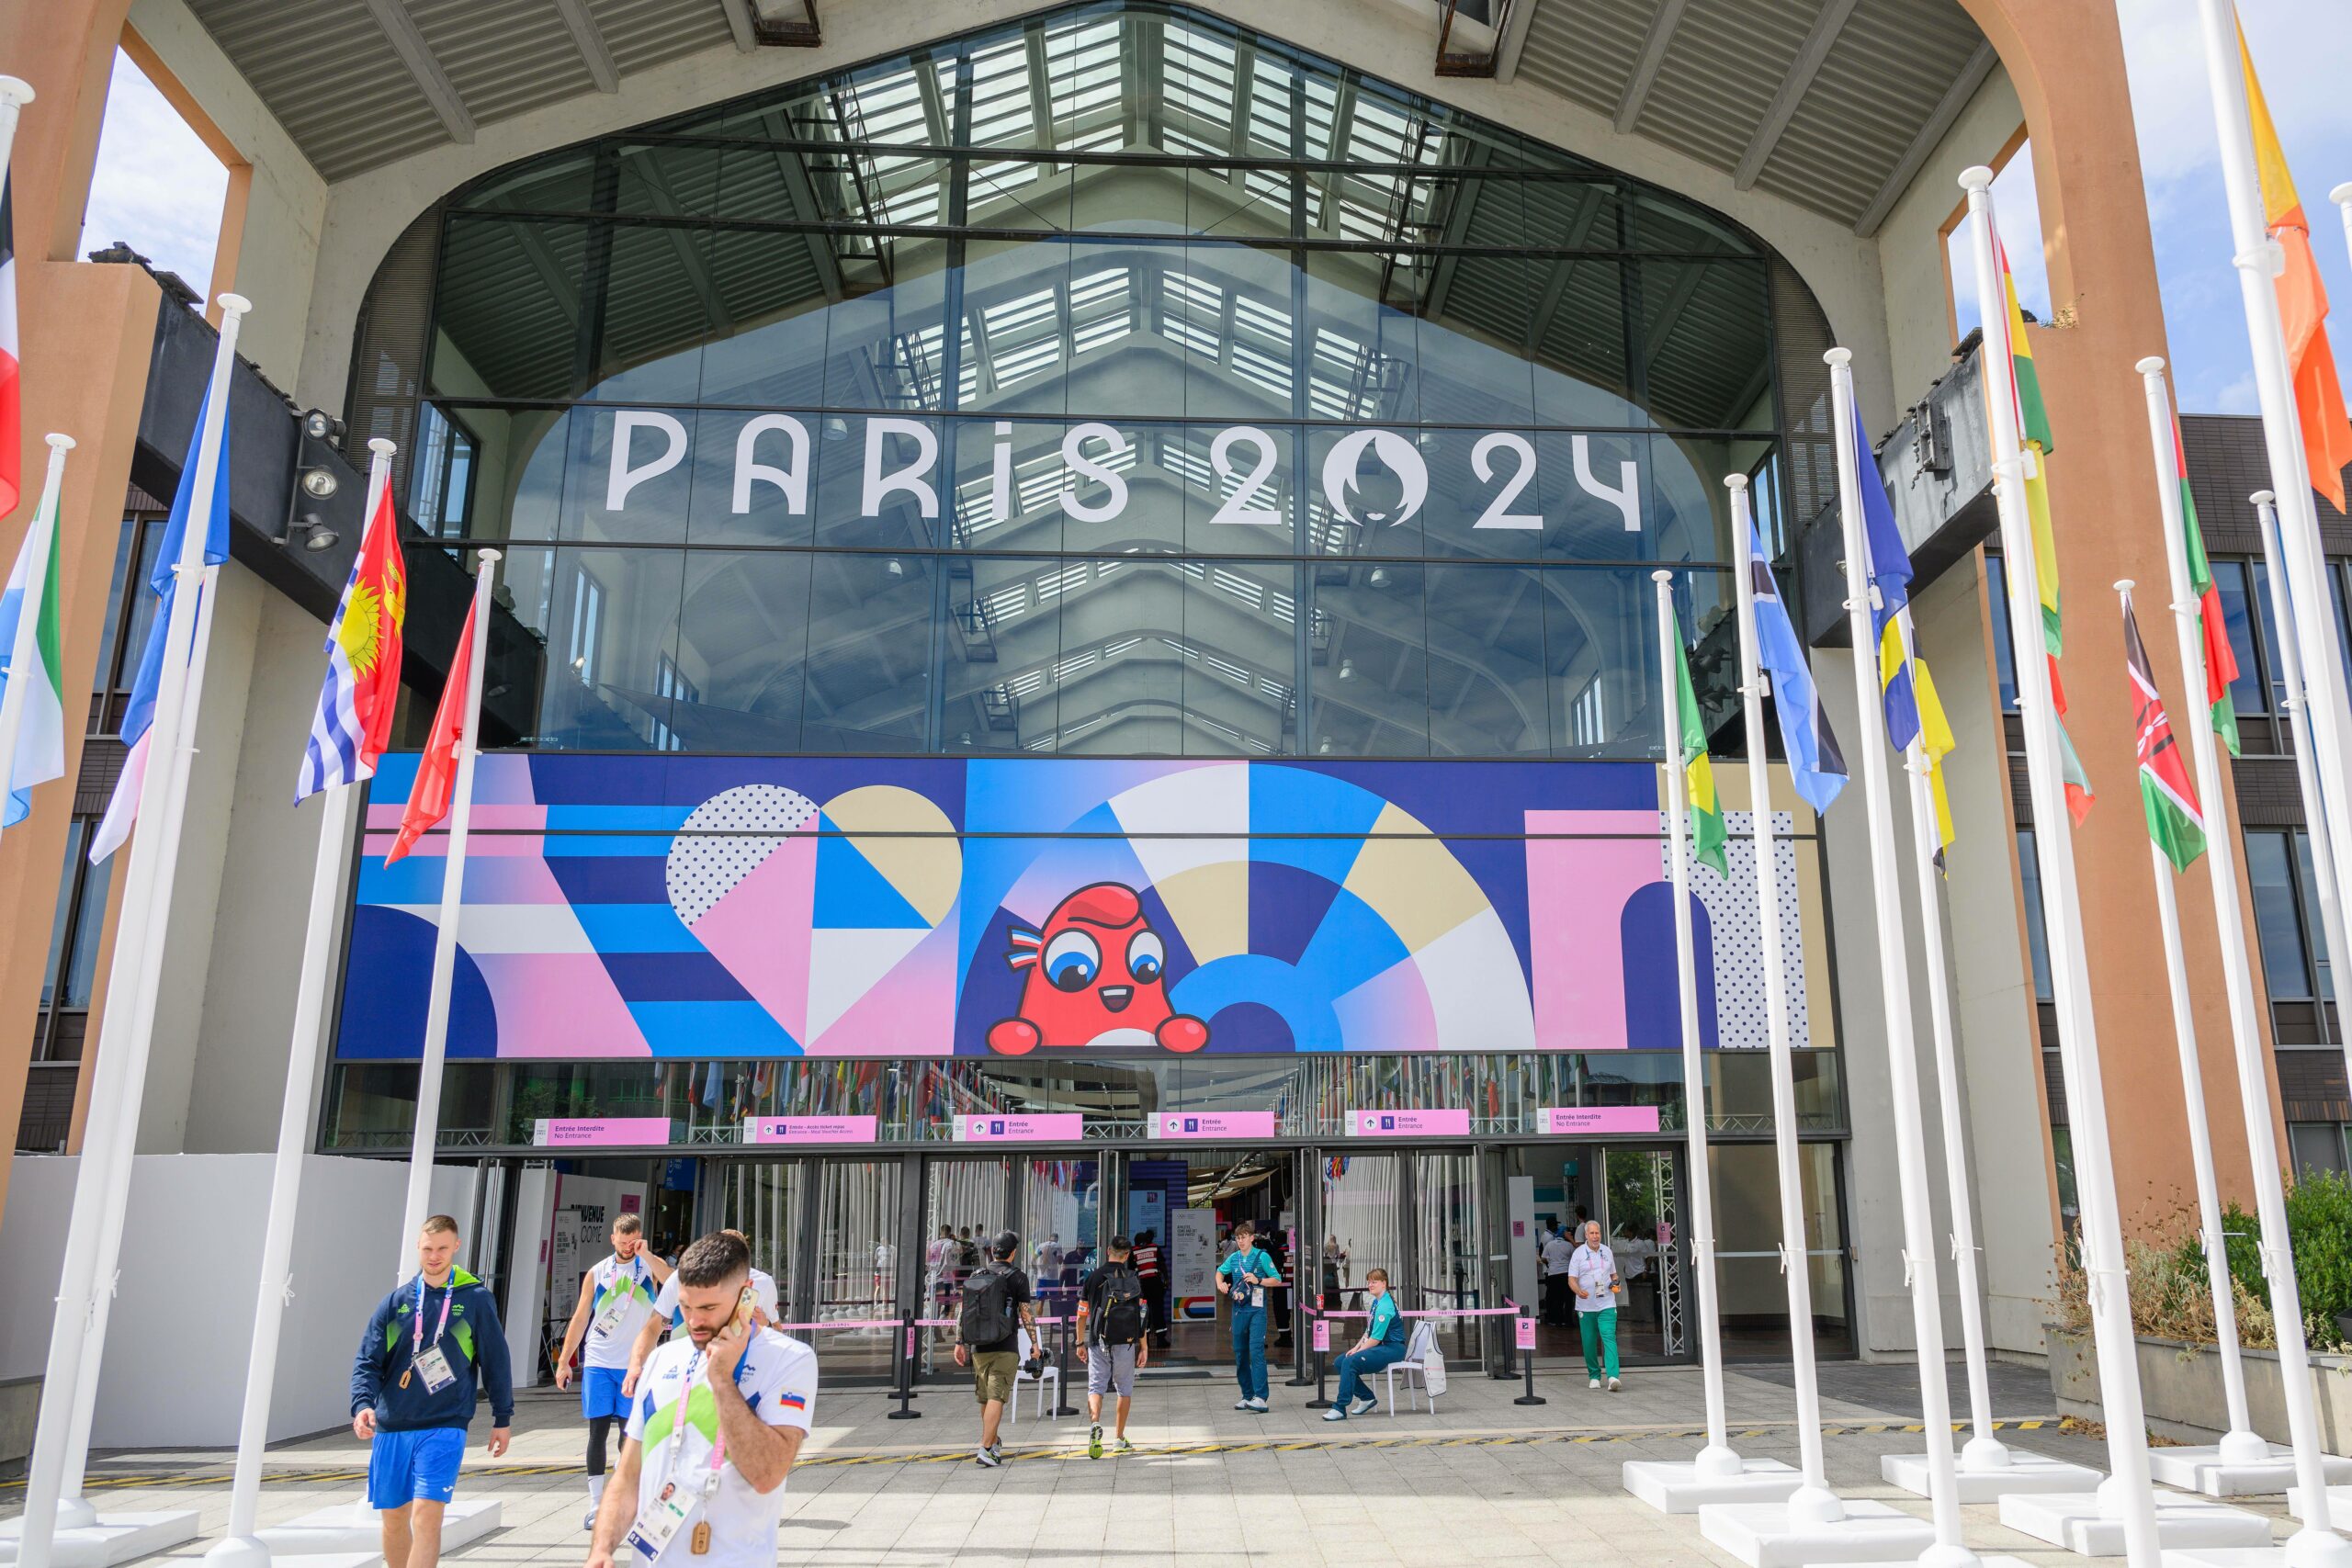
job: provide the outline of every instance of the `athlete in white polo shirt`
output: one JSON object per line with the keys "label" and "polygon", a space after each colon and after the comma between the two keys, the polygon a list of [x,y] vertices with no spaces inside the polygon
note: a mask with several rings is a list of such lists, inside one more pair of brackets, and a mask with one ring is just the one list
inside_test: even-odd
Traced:
{"label": "athlete in white polo shirt", "polygon": [[746,1249],[737,1236],[721,1231],[698,1239],[682,1257],[678,1271],[684,1333],[658,1349],[647,1364],[629,1414],[615,1483],[603,1499],[585,1568],[772,1568],[776,1561],[782,1488],[811,1424],[818,1386],[818,1359],[808,1346],[751,1322],[755,1304]]}
{"label": "athlete in white polo shirt", "polygon": [[582,1352],[582,1408],[589,1426],[586,1461],[589,1504],[582,1529],[593,1528],[604,1489],[609,1432],[629,1412],[629,1399],[624,1389],[638,1333],[652,1314],[654,1298],[672,1272],[668,1264],[644,1246],[640,1217],[625,1212],[615,1220],[610,1234],[613,1254],[586,1271],[555,1368],[559,1389],[569,1387],[573,1352]]}

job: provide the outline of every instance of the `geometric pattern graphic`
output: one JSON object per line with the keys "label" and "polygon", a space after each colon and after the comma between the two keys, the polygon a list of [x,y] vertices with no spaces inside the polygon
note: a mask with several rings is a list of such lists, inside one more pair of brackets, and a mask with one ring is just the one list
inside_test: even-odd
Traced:
{"label": "geometric pattern graphic", "polygon": [[[1691,866],[1691,891],[1704,909],[1712,938],[1713,976],[1718,1017],[1716,1043],[1725,1049],[1770,1049],[1770,1027],[1750,813],[1726,812],[1728,879],[1716,876],[1711,868]],[[1775,811],[1770,824],[1782,932],[1781,967],[1792,1047],[1803,1049],[1810,1043],[1804,944],[1799,939],[1800,886],[1795,841],[1785,835],[1793,831],[1793,816]],[[1657,865],[1660,877],[1669,874],[1662,843]]]}
{"label": "geometric pattern graphic", "polygon": [[[898,1057],[1070,1049],[1144,1055],[1580,1050],[1675,1046],[1670,901],[1661,885],[1656,771],[1646,764],[790,758],[495,753],[479,759],[448,1051],[453,1057]],[[373,786],[352,919],[337,1052],[347,1060],[419,1055],[446,837],[429,833],[401,863],[382,864],[417,760],[388,756]],[[1734,822],[1732,884],[1698,877],[1693,917],[1713,983],[1702,1003],[1708,1033],[1735,1047],[1763,1043],[1746,848]],[[1781,855],[1791,953],[1804,948],[1792,844]],[[1792,955],[1790,995],[1804,1008],[1804,961]]]}

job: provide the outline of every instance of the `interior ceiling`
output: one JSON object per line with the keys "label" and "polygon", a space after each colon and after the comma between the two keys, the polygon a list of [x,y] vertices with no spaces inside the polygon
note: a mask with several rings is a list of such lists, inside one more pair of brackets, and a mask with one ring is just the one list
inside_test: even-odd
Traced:
{"label": "interior ceiling", "polygon": [[[1618,127],[1730,174],[1737,186],[1769,191],[1870,234],[1993,66],[1993,51],[1955,0],[1533,0],[1516,76],[1610,117]],[[336,181],[443,144],[471,141],[480,126],[616,85],[620,78],[706,49],[754,47],[754,0],[190,0],[198,17],[325,178]]]}

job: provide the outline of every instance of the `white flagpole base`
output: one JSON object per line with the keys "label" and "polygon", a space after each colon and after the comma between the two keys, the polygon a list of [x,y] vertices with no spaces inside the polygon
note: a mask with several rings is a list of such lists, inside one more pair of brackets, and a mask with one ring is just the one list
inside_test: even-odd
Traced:
{"label": "white flagpole base", "polygon": [[2221,1548],[2167,1551],[2163,1554],[2165,1568],[2335,1568],[2352,1558],[2352,1544],[2324,1529],[2304,1529],[2280,1545],[2254,1548]]}
{"label": "white flagpole base", "polygon": [[[2156,1482],[2211,1497],[2276,1495],[2296,1488],[2296,1462],[2291,1447],[2268,1444],[2256,1437],[2251,1452],[2242,1448],[2233,1453],[2230,1443],[2151,1450],[2151,1472]],[[2352,1481],[2352,1459],[2323,1454],[2324,1476],[2331,1487]]]}
{"label": "white flagpole base", "polygon": [[[1712,1504],[1699,1509],[1700,1531],[1707,1540],[1751,1568],[1804,1568],[1810,1564],[1872,1562],[1921,1558],[1937,1545],[1933,1525],[1881,1501],[1859,1500],[1842,1505],[1843,1517],[1829,1522],[1793,1521],[1786,1504]],[[1961,1568],[1977,1562],[1972,1553],[1939,1558],[1949,1568]]]}
{"label": "white flagpole base", "polygon": [[[198,1538],[199,1515],[192,1510],[123,1512],[105,1516],[93,1524],[67,1527],[62,1511],[54,1535],[51,1559],[54,1568],[107,1568],[159,1553]],[[0,1563],[14,1563],[17,1558],[21,1520],[12,1518],[0,1528]]]}
{"label": "white flagpole base", "polygon": [[1782,1502],[1803,1486],[1803,1472],[1781,1461],[1766,1459],[1747,1459],[1731,1474],[1704,1472],[1696,1461],[1632,1461],[1623,1465],[1623,1490],[1661,1513],[1690,1515],[1707,1504]]}
{"label": "white flagpole base", "polygon": [[[2335,1529],[2352,1533],[2352,1485],[2331,1485],[2327,1489],[2328,1519]],[[2303,1516],[2303,1488],[2293,1487],[2287,1494],[2289,1510],[2299,1519]],[[2334,1479],[2334,1465],[2352,1463],[2330,1457],[2331,1479]]]}
{"label": "white flagpole base", "polygon": [[[1956,1476],[1962,1504],[1993,1503],[2012,1493],[2083,1493],[2095,1491],[2104,1478],[2098,1471],[2023,1450],[2007,1450],[2007,1463],[1996,1467],[1977,1468],[1962,1462]],[[1883,1454],[1880,1464],[1883,1480],[1908,1493],[1924,1497],[1930,1495],[1928,1462],[1925,1454]]]}
{"label": "white flagpole base", "polygon": [[2017,1462],[2017,1456],[2007,1446],[1988,1436],[1971,1438],[1958,1455],[1958,1466],[1962,1471],[1993,1472],[2009,1467]]}
{"label": "white flagpole base", "polygon": [[[355,1520],[353,1509],[346,1505],[327,1505],[288,1522],[257,1530],[257,1539],[271,1559],[308,1559],[356,1552],[380,1553],[380,1518],[362,1497],[357,1505],[365,1522]],[[498,1529],[502,1522],[502,1505],[497,1497],[460,1497],[447,1506],[443,1518],[442,1550],[445,1555],[478,1540]]]}
{"label": "white flagpole base", "polygon": [[[2087,1556],[2123,1556],[2126,1547],[2121,1512],[2102,1510],[2100,1495],[2093,1491],[2059,1494],[2009,1494],[1999,1500],[1999,1518],[2005,1526],[2066,1551]],[[2267,1517],[2203,1498],[2165,1493],[2154,1498],[2157,1540],[2163,1548],[2263,1547],[2270,1542],[2271,1523]]]}

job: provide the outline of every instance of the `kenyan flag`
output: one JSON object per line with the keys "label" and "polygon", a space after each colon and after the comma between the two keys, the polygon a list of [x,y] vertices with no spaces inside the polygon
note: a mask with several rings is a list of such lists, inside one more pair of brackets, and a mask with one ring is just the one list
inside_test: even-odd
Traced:
{"label": "kenyan flag", "polygon": [[2204,824],[2188,771],[2162,703],[2127,593],[2123,606],[2128,675],[2135,708],[2134,727],[2141,787],[2151,838],[2177,870],[2185,871],[2205,849]]}

